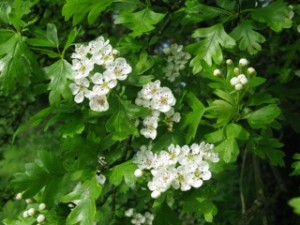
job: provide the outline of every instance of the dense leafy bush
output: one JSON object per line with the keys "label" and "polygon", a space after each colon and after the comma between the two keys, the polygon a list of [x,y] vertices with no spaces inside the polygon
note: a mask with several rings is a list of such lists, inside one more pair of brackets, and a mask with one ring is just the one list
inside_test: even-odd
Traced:
{"label": "dense leafy bush", "polygon": [[3,0],[0,4],[0,144],[1,148],[0,175],[1,206],[0,217],[4,225],[49,224],[85,225],[134,224],[174,225],[179,224],[298,224],[300,219],[299,183],[295,182],[300,172],[299,149],[300,118],[299,59],[300,5],[289,1],[219,0],[65,0]]}

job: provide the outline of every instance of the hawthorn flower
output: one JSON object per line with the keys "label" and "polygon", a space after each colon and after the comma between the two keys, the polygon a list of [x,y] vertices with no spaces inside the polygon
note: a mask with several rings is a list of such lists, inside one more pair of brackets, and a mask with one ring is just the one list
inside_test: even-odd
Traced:
{"label": "hawthorn flower", "polygon": [[[186,145],[181,147],[178,145],[171,144],[166,150],[168,151],[162,150],[158,153],[154,153],[148,148],[146,146],[142,146],[140,151],[136,155],[134,162],[138,165],[139,169],[146,169],[151,171],[152,179],[147,183],[148,187],[151,192],[151,198],[157,198],[164,192],[170,188],[179,189],[182,191],[187,191],[193,188],[198,188],[202,186],[203,182],[209,180],[212,175],[210,171],[210,167],[208,162],[216,163],[219,159],[217,154],[213,151],[214,145],[203,142],[199,144],[195,143],[190,146]],[[150,163],[146,163],[149,158]]]}
{"label": "hawthorn flower", "polygon": [[112,78],[105,73],[103,75],[100,73],[95,73],[91,78],[92,82],[95,84],[93,88],[93,92],[97,94],[98,95],[104,95],[108,94],[110,90],[114,88],[117,84],[117,81],[114,79],[110,79]]}
{"label": "hawthorn flower", "polygon": [[131,223],[136,225],[140,225],[144,223],[145,222],[145,218],[142,214],[138,213],[137,213],[135,214],[134,214],[131,220]]}
{"label": "hawthorn flower", "polygon": [[90,92],[88,89],[88,88],[90,84],[89,80],[85,78],[75,79],[75,83],[71,83],[69,86],[71,90],[73,95],[75,95],[74,101],[77,103],[79,103],[83,102],[84,98],[89,96]]}
{"label": "hawthorn flower", "polygon": [[182,45],[174,44],[173,43],[170,47],[163,49],[163,52],[167,55],[168,55],[167,61],[167,65],[164,69],[163,67],[163,73],[164,71],[166,77],[170,82],[174,82],[176,78],[180,75],[180,70],[182,70],[186,67],[185,66],[191,57],[192,56],[188,53],[182,51],[183,47]]}
{"label": "hawthorn flower", "polygon": [[95,94],[89,97],[90,100],[89,105],[92,110],[95,111],[99,112],[106,111],[109,109],[109,105],[107,101],[107,99],[105,95],[101,95]]}
{"label": "hawthorn flower", "polygon": [[76,59],[82,60],[86,59],[88,54],[89,54],[90,50],[91,50],[89,46],[80,45],[76,45],[75,48],[75,54],[74,52],[71,56],[71,58]]}
{"label": "hawthorn flower", "polygon": [[109,105],[107,101],[107,96],[111,90],[117,86],[117,80],[125,80],[131,71],[131,67],[124,58],[115,58],[120,53],[109,44],[109,40],[106,40],[101,36],[94,40],[89,42],[88,45],[76,45],[75,50],[71,57],[72,57],[73,83],[69,86],[72,92],[75,96],[74,100],[76,103],[80,103],[84,101],[84,98],[88,98],[91,110],[100,112],[109,110]]}
{"label": "hawthorn flower", "polygon": [[148,83],[149,84],[144,85],[142,90],[139,92],[142,94],[140,94],[142,98],[150,100],[151,99],[155,96],[160,89],[161,88],[160,86],[161,82],[158,80],[156,80],[156,81]]}
{"label": "hawthorn flower", "polygon": [[152,104],[151,105],[153,109],[166,113],[167,112],[171,109],[171,107],[175,105],[176,101],[176,100],[172,93],[170,89],[166,87],[164,87],[159,90],[159,91],[153,98]]}
{"label": "hawthorn flower", "polygon": [[74,59],[72,62],[72,68],[74,72],[73,73],[74,78],[77,79],[83,78],[89,76],[89,73],[93,70],[94,66],[94,65],[89,59],[77,60],[79,59]]}
{"label": "hawthorn flower", "polygon": [[117,58],[115,61],[107,66],[107,70],[113,78],[120,80],[124,80],[126,79],[128,75],[132,70],[131,66],[128,64],[124,58]]}

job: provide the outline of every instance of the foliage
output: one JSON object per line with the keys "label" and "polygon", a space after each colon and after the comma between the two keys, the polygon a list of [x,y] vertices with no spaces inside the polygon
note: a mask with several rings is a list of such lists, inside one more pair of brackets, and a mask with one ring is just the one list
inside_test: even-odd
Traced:
{"label": "foliage", "polygon": [[0,224],[10,225],[49,224],[85,225],[134,224],[267,224],[299,224],[299,193],[296,178],[300,173],[298,136],[300,132],[299,58],[300,5],[286,0],[271,1],[230,0],[226,1],[182,0],[77,0],[55,1],[27,0],[2,0],[0,4],[0,181],[1,200]]}

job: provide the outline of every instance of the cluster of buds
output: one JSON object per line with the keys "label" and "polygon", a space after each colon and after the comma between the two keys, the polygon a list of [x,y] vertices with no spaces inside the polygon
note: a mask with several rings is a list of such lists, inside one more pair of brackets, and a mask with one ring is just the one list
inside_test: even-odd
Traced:
{"label": "cluster of buds", "polygon": [[166,150],[163,150],[158,153],[154,153],[151,151],[151,147],[141,146],[140,151],[137,152],[133,161],[138,167],[134,174],[137,178],[143,176],[143,170],[150,170],[152,176],[152,180],[148,182],[148,188],[152,191],[151,196],[153,198],[157,198],[164,192],[170,188],[179,189],[182,191],[187,191],[193,188],[198,188],[203,185],[203,181],[211,179],[210,165],[209,162],[215,163],[219,161],[219,157],[214,151],[214,145],[203,142],[199,144],[195,143],[190,146],[185,145],[181,147],[178,145],[171,144]]}
{"label": "cluster of buds", "polygon": [[[33,204],[32,205],[33,201],[32,199],[25,199],[25,201],[28,205],[28,209],[23,212],[23,218],[26,218],[35,217],[35,219],[37,223],[37,225],[40,225],[45,222],[46,218],[44,214],[44,212],[46,209],[46,204],[44,203],[37,204]],[[15,198],[17,200],[22,200],[23,198],[22,193],[18,193]]]}
{"label": "cluster of buds", "polygon": [[109,94],[110,90],[116,87],[118,79],[119,81],[125,80],[132,69],[130,65],[127,62],[125,58],[115,57],[119,54],[117,50],[112,47],[109,43],[110,42],[101,36],[98,38],[88,43],[88,45],[77,45],[75,49],[75,53],[72,54],[72,70],[73,68],[72,78],[74,82],[69,86],[74,96],[74,101],[77,103],[82,103],[86,97],[89,101],[89,105],[91,110],[100,112],[109,110],[109,105],[107,101],[107,95]]}
{"label": "cluster of buds", "polygon": [[125,216],[131,218],[131,223],[135,225],[152,225],[154,218],[153,214],[149,213],[151,212],[146,212],[143,214],[135,212],[133,208],[131,208],[125,211]]}
{"label": "cluster of buds", "polygon": [[[229,75],[227,75],[227,78],[232,86],[233,86],[236,91],[238,91],[242,90],[247,83],[250,76],[255,73],[255,69],[252,67],[248,67],[249,63],[248,59],[242,58],[239,61],[238,65],[237,67],[233,67],[233,61],[230,59],[226,60],[227,67],[228,66],[233,68],[233,74]],[[223,76],[222,75],[222,73],[220,69],[216,69],[213,71],[213,75],[217,77]]]}
{"label": "cluster of buds", "polygon": [[160,87],[161,82],[158,80],[147,84],[143,86],[142,90],[138,92],[138,96],[135,101],[137,105],[150,109],[150,113],[143,120],[143,125],[144,127],[140,130],[141,134],[147,138],[155,139],[157,135],[157,130],[159,119],[161,113],[165,114],[166,121],[169,127],[173,128],[173,122],[180,122],[180,114],[174,111],[173,107],[177,101],[171,91],[168,87]]}
{"label": "cluster of buds", "polygon": [[183,47],[184,46],[176,44],[172,44],[171,46],[164,49],[163,52],[168,56],[167,60],[168,64],[167,65],[163,70],[163,71],[165,74],[165,75],[170,82],[174,82],[174,81],[180,74],[180,70],[182,70],[186,67],[185,66],[191,57],[192,56],[188,53],[182,51]]}

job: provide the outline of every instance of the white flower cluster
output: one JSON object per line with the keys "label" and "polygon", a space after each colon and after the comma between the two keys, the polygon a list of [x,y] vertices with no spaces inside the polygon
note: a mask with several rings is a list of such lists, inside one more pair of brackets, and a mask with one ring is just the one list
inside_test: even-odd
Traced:
{"label": "white flower cluster", "polygon": [[89,101],[89,105],[91,110],[100,112],[109,110],[109,105],[107,101],[107,95],[117,84],[117,80],[125,80],[132,69],[125,59],[120,57],[115,57],[118,55],[118,51],[114,49],[109,43],[109,40],[106,40],[101,36],[85,45],[77,45],[74,52],[71,57],[73,58],[72,63],[73,74],[72,74],[74,83],[70,83],[70,89],[75,97],[74,100],[77,104],[83,102],[86,97]]}
{"label": "white flower cluster", "polygon": [[173,107],[177,101],[171,91],[168,87],[160,87],[161,82],[158,80],[147,84],[143,86],[142,90],[138,92],[138,96],[135,101],[136,105],[142,106],[151,110],[151,113],[143,119],[143,125],[144,127],[140,130],[141,134],[147,138],[155,139],[157,135],[157,130],[159,119],[160,113],[164,113],[165,117],[165,120],[169,126],[169,130],[172,130],[173,122],[179,122],[181,117],[179,113],[174,111]]}
{"label": "white flower cluster", "polygon": [[[46,205],[45,203],[42,203],[38,204],[37,208],[31,207],[24,211],[23,214],[23,218],[27,218],[36,216],[35,221],[36,219],[37,225],[38,225],[42,224],[46,219],[45,215],[43,214],[46,209]],[[22,193],[18,193],[15,198],[17,200],[21,200],[23,198]],[[32,199],[31,199],[25,199],[25,201],[28,205],[34,202],[33,201]]]}
{"label": "white flower cluster", "polygon": [[179,189],[182,191],[187,191],[193,188],[198,188],[202,185],[204,180],[209,180],[211,177],[211,173],[209,169],[209,162],[215,163],[219,161],[218,155],[213,151],[214,145],[203,142],[199,144],[195,143],[190,146],[185,145],[181,147],[178,145],[171,144],[166,151],[162,150],[157,154],[152,152],[150,148],[145,146],[142,146],[135,156],[134,163],[138,165],[138,168],[135,172],[135,176],[139,177],[143,175],[143,170],[150,170],[152,175],[152,180],[148,182],[148,188],[152,191],[151,196],[153,198],[158,198],[160,194],[166,191],[171,187],[175,189]]}
{"label": "white flower cluster", "polygon": [[182,70],[184,69],[186,64],[191,57],[192,56],[188,53],[182,51],[183,47],[182,45],[174,44],[173,44],[169,47],[164,49],[163,52],[168,56],[167,60],[168,62],[167,66],[163,69],[163,71],[165,74],[165,75],[170,82],[174,82],[174,81],[180,74],[180,70]]}
{"label": "white flower cluster", "polygon": [[152,225],[154,218],[153,214],[149,213],[151,212],[145,212],[144,214],[138,213],[136,213],[133,208],[131,208],[125,211],[125,216],[131,218],[131,223],[135,225]]}

